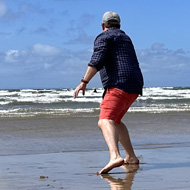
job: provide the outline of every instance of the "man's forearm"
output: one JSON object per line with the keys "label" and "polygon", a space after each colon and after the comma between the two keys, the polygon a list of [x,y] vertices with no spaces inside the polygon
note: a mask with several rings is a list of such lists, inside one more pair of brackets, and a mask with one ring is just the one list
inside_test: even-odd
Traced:
{"label": "man's forearm", "polygon": [[81,82],[76,88],[74,92],[73,96],[75,99],[78,95],[79,91],[82,91],[82,94],[85,95],[86,86],[87,84],[91,79],[97,72],[97,69],[94,67],[88,66],[88,67],[84,76],[82,80],[81,81]]}
{"label": "man's forearm", "polygon": [[95,67],[88,66],[88,67],[85,74],[83,78],[84,81],[89,82],[98,71],[97,70]]}

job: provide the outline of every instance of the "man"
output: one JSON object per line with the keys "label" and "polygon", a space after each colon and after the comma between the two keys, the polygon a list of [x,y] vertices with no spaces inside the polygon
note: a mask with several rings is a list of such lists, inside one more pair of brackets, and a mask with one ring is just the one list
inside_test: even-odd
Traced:
{"label": "man", "polygon": [[[131,39],[120,29],[120,18],[117,13],[110,11],[103,14],[102,27],[103,32],[96,37],[94,44],[94,51],[85,74],[80,83],[75,89],[73,97],[76,98],[80,90],[81,90],[84,96],[87,84],[95,74],[99,71],[102,83],[105,90],[104,96],[101,104],[98,125],[102,132],[110,152],[110,161],[103,169],[98,172],[98,174],[103,174],[107,173],[112,169],[120,166],[124,164],[139,164],[139,161],[134,152],[126,126],[121,121],[122,118],[132,104],[140,93],[142,96],[143,78],[136,55]],[[118,143],[120,141],[124,148],[126,153],[125,159],[122,158],[119,152]]]}

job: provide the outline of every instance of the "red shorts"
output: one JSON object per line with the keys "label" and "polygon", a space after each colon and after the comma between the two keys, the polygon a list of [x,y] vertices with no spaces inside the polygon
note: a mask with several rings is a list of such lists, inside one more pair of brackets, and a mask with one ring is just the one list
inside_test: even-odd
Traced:
{"label": "red shorts", "polygon": [[139,94],[130,94],[121,90],[117,88],[111,88],[107,90],[105,96],[100,105],[100,112],[99,119],[109,119],[114,121],[119,124],[121,123],[121,120],[133,102],[137,99],[138,95]]}

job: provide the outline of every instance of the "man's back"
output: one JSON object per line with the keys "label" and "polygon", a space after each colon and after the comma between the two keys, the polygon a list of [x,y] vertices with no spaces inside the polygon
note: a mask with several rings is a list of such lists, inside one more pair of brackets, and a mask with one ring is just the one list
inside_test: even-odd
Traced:
{"label": "man's back", "polygon": [[98,35],[95,41],[94,48],[94,53],[92,57],[91,61],[89,65],[97,67],[98,71],[99,69],[102,82],[104,88],[116,87],[129,93],[135,93],[142,94],[143,79],[142,75],[133,45],[131,39],[122,30],[115,28],[109,28],[108,30]]}

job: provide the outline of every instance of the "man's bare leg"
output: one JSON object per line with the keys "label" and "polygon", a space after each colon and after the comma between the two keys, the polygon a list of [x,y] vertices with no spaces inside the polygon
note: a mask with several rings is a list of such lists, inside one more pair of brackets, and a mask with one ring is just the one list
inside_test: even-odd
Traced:
{"label": "man's bare leg", "polygon": [[117,129],[119,134],[119,140],[120,142],[123,146],[125,150],[126,154],[126,158],[124,160],[126,164],[139,164],[139,161],[134,152],[131,142],[128,131],[125,125],[121,121],[121,124],[116,124]]}
{"label": "man's bare leg", "polygon": [[101,129],[106,142],[110,152],[110,160],[108,164],[101,170],[97,173],[99,174],[103,174],[107,173],[111,170],[116,167],[118,167],[124,164],[124,159],[120,156],[118,144],[119,139],[119,135],[118,130],[116,126],[114,121],[106,119],[100,119],[98,123],[99,128]]}

